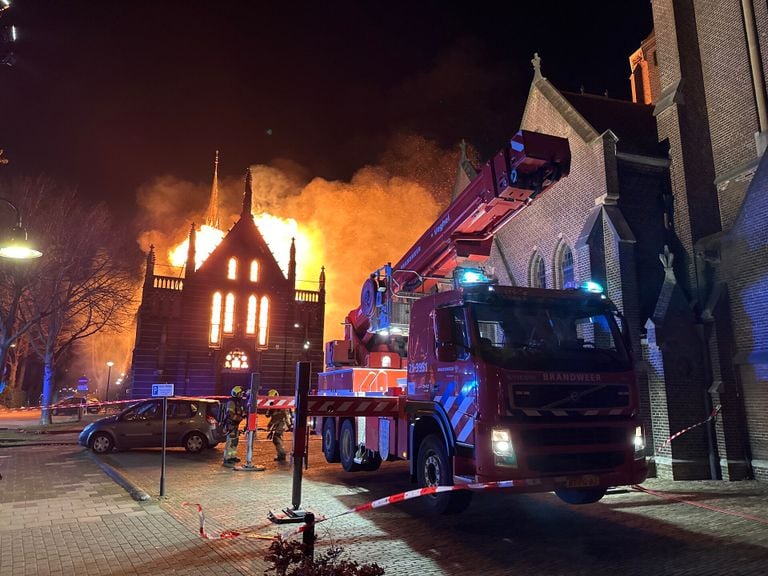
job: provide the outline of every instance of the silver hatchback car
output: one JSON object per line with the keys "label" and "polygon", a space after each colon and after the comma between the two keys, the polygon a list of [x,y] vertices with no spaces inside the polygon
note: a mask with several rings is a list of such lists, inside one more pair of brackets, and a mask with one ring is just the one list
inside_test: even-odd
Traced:
{"label": "silver hatchback car", "polygon": [[[158,399],[143,400],[128,407],[116,415],[100,419],[86,426],[79,435],[79,443],[98,453],[107,453],[116,448],[121,449],[156,447],[162,446],[162,400]],[[166,446],[183,446],[188,452],[197,453],[206,448],[212,448],[225,439],[219,428],[217,420],[220,404],[218,400],[211,399],[175,397],[168,399],[167,433]]]}

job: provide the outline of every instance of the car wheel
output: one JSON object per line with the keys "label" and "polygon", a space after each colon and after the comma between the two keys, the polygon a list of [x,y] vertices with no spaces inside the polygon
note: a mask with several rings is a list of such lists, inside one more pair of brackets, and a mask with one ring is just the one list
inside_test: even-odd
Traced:
{"label": "car wheel", "polygon": [[357,450],[355,428],[352,420],[344,420],[341,426],[339,438],[339,456],[343,469],[348,472],[353,472],[361,469],[361,465],[356,463],[354,459]]}
{"label": "car wheel", "polygon": [[207,442],[205,438],[201,433],[197,432],[192,432],[185,437],[184,443],[184,447],[187,452],[192,453],[198,453],[202,451],[206,446]]}
{"label": "car wheel", "polygon": [[93,452],[100,454],[109,453],[114,447],[114,442],[111,436],[104,432],[98,432],[90,439],[90,447]]}
{"label": "car wheel", "polygon": [[600,500],[606,494],[606,488],[593,488],[591,489],[563,489],[555,490],[555,493],[560,499],[569,504],[578,505],[594,503]]}
{"label": "car wheel", "polygon": [[334,418],[325,418],[322,427],[322,448],[325,458],[328,463],[334,463],[339,462],[339,444],[336,435],[336,428]]}
{"label": "car wheel", "polygon": [[[447,454],[442,438],[434,433],[426,437],[421,444],[418,452],[417,469],[417,477],[419,486],[423,488],[434,486],[453,486],[453,474],[452,463]],[[472,495],[468,490],[459,490],[428,495],[419,498],[421,507],[427,512],[435,514],[448,514],[460,512],[467,508],[470,503]]]}

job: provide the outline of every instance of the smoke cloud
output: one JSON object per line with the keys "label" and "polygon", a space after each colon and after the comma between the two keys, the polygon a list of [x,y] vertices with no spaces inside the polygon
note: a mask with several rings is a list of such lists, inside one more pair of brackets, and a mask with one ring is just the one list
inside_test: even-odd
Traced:
{"label": "smoke cloud", "polygon": [[[458,150],[446,151],[433,142],[414,135],[400,135],[393,139],[378,165],[361,167],[348,182],[331,181],[318,177],[310,178],[304,168],[289,160],[275,160],[269,165],[253,165],[253,214],[267,213],[285,219],[294,219],[297,224],[297,288],[317,290],[321,266],[326,268],[326,292],[325,340],[342,338],[342,323],[347,313],[359,305],[360,288],[370,273],[389,262],[396,262],[434,220],[449,200],[459,155]],[[145,253],[153,243],[157,256],[157,273],[163,275],[181,275],[182,269],[170,267],[167,257],[170,250],[186,239],[192,222],[199,226],[205,220],[212,184],[193,184],[166,175],[144,186],[137,192],[141,215],[139,243]],[[244,186],[242,177],[219,180],[219,215],[221,228],[228,229],[239,216]],[[261,231],[278,260],[288,253],[290,239],[282,246],[270,241],[269,234]],[[224,152],[220,168],[227,161]]]}

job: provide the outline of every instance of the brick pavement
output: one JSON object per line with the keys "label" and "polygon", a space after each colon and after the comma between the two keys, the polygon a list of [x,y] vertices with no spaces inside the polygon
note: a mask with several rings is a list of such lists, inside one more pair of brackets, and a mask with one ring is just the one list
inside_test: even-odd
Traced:
{"label": "brick pavement", "polygon": [[[570,507],[551,495],[476,494],[472,507],[462,515],[427,519],[403,504],[338,519],[318,525],[318,551],[339,543],[354,560],[380,563],[389,574],[468,575],[662,574],[666,575],[701,574],[745,576],[764,574],[768,550],[768,484],[752,483],[647,481],[644,485],[697,503],[765,519],[763,523],[633,491],[616,491],[594,506]],[[269,441],[257,442],[255,462],[266,464],[266,472],[235,472],[221,466],[221,447],[194,456],[177,449],[168,451],[166,499],[158,500],[160,451],[135,450],[102,457],[153,497],[148,503],[135,503],[76,448],[34,447],[25,455],[17,448],[0,450],[0,470],[4,475],[0,515],[13,514],[13,524],[0,530],[0,574],[209,574],[213,567],[225,574],[263,574],[266,567],[263,557],[269,542],[252,538],[206,541],[196,535],[198,523],[194,508],[181,506],[185,501],[202,503],[208,518],[208,531],[214,534],[225,528],[255,527],[254,534],[274,535],[278,530],[266,521],[267,510],[288,507],[291,497],[291,470],[271,461],[274,451]],[[359,504],[409,488],[403,463],[386,463],[375,473],[344,474],[338,465],[324,464],[317,437],[311,439],[310,469],[305,472],[302,504],[320,514],[333,515]],[[38,455],[49,459],[53,473],[34,478]],[[15,469],[26,474],[30,481],[5,484]],[[28,503],[38,511],[26,517],[28,522],[51,522],[43,526],[25,525],[23,517]],[[74,496],[62,498],[62,489]],[[69,516],[70,509],[83,516]]]}
{"label": "brick pavement", "polygon": [[0,576],[177,574],[182,575],[209,575],[214,565],[218,574],[241,574],[237,569],[225,563],[217,551],[166,513],[156,501],[136,503],[102,471],[79,446],[35,446],[27,447],[0,448],[0,542]]}

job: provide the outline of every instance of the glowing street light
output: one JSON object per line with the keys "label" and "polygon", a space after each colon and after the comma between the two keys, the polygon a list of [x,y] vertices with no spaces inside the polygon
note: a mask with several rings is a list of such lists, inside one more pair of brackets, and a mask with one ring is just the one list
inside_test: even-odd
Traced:
{"label": "glowing street light", "polygon": [[108,375],[107,380],[105,397],[105,401],[109,401],[109,390],[112,365],[113,367],[114,363],[115,362],[109,361],[105,364],[108,366]]}
{"label": "glowing street light", "polygon": [[9,238],[0,243],[0,257],[17,260],[29,260],[38,258],[42,256],[42,252],[34,248],[28,240],[27,232],[22,223],[21,212],[15,204],[6,198],[0,197],[0,201],[4,202],[14,210],[16,215],[16,224],[11,230]]}

